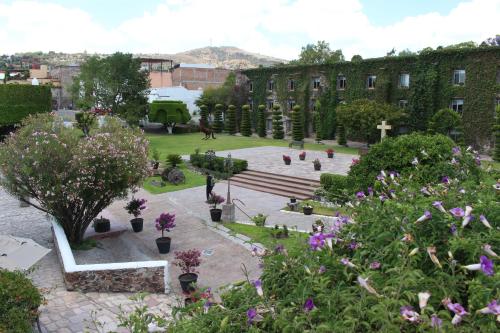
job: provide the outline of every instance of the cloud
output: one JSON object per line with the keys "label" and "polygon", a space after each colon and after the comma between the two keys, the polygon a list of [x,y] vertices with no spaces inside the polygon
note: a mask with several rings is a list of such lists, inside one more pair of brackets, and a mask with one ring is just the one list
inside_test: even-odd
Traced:
{"label": "cloud", "polygon": [[144,12],[113,27],[107,28],[94,19],[91,14],[80,9],[46,2],[15,0],[9,4],[0,4],[0,53],[9,53],[24,51],[50,51],[79,52],[83,51],[109,53],[117,50],[138,53],[173,53],[209,45],[228,45],[240,47],[246,50],[287,59],[296,58],[302,46],[321,40],[328,41],[333,49],[341,48],[348,59],[354,54],[361,54],[364,58],[385,55],[391,48],[418,50],[428,46],[434,47],[471,40],[479,42],[498,33],[498,18],[500,14],[500,0],[471,0],[460,3],[446,15],[430,12],[426,14],[412,17],[406,17],[393,24],[385,26],[375,26],[363,11],[363,7],[359,0],[258,0],[250,1],[228,0],[165,0],[152,10]]}

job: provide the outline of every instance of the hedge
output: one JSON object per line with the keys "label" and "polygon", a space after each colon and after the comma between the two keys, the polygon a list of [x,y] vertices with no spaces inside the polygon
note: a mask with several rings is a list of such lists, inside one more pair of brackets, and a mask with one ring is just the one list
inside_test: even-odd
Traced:
{"label": "hedge", "polygon": [[156,122],[161,123],[165,125],[176,124],[184,124],[188,122],[191,118],[188,110],[186,104],[181,101],[162,100],[160,101],[153,101],[150,105],[149,120],[152,122]]}
{"label": "hedge", "polygon": [[20,123],[22,119],[31,114],[49,112],[51,112],[51,108],[52,98],[51,91],[49,86],[39,86],[12,84],[0,85],[0,126],[7,126]]}
{"label": "hedge", "polygon": [[[225,157],[216,157],[211,164],[207,160],[204,154],[190,154],[190,160],[191,164],[196,167],[218,172],[218,173],[225,174],[226,172],[224,165]],[[247,160],[235,159],[233,157],[233,174],[237,174],[243,171],[247,170],[248,164]]]}
{"label": "hedge", "polygon": [[333,202],[345,201],[345,200],[350,192],[350,188],[347,176],[343,175],[327,173],[323,173],[320,177],[320,183],[327,193],[327,199]]}

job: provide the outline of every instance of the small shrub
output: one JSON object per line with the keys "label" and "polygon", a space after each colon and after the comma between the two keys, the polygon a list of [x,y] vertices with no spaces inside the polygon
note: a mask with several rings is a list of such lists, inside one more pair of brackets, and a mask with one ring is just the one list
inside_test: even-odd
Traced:
{"label": "small shrub", "polygon": [[[224,157],[218,157],[214,155],[200,154],[190,154],[190,164],[198,168],[204,169],[217,172],[219,176],[223,176],[227,173],[224,167]],[[233,168],[232,173],[235,174],[240,173],[243,171],[247,170],[248,164],[247,160],[235,159],[233,157]]]}
{"label": "small shrub", "polygon": [[265,215],[262,215],[264,214],[260,213],[252,217],[252,221],[254,222],[256,226],[261,226],[261,227],[265,225],[267,217],[269,216]]}
{"label": "small shrub", "polygon": [[500,107],[499,105],[496,109],[496,123],[493,128],[494,133],[495,137],[495,148],[493,156],[493,159],[500,162]]}
{"label": "small shrub", "polygon": [[280,111],[280,107],[278,104],[274,104],[273,109],[273,119],[272,123],[273,129],[273,139],[283,139],[284,137],[283,123],[282,116],[282,112]]}
{"label": "small shrub", "polygon": [[4,270],[0,270],[0,332],[15,332],[17,333],[32,332],[32,325],[39,313],[38,309],[42,301],[42,297],[37,288],[33,285],[31,281],[20,272],[11,272]]}
{"label": "small shrub", "polygon": [[182,164],[183,161],[181,156],[178,154],[168,154],[166,159],[167,165],[168,165],[174,168],[181,164]]}
{"label": "small shrub", "polygon": [[237,134],[236,133],[236,107],[233,105],[229,105],[228,108],[226,122],[225,130],[231,135]]}
{"label": "small shrub", "polygon": [[257,132],[260,138],[261,137],[266,137],[266,109],[265,105],[259,105],[258,108],[258,113],[257,128]]}
{"label": "small shrub", "polygon": [[225,198],[213,192],[210,194],[208,201],[207,199],[207,202],[210,206],[211,204],[213,209],[217,209],[217,205],[223,203],[225,200]]}
{"label": "small shrub", "polygon": [[428,128],[429,133],[434,134],[441,134],[445,135],[450,136],[453,130],[461,129],[462,125],[462,119],[458,113],[448,108],[442,109],[436,112],[429,121]]}
{"label": "small shrub", "polygon": [[320,182],[326,193],[323,193],[329,201],[334,202],[345,202],[350,191],[350,188],[347,176],[327,173],[323,173],[320,177]]}
{"label": "small shrub", "polygon": [[85,136],[88,136],[90,131],[92,127],[96,126],[96,119],[95,115],[89,112],[79,112],[75,114],[75,118],[77,123],[77,128],[81,129]]}
{"label": "small shrub", "polygon": [[174,185],[178,185],[185,182],[185,176],[183,172],[179,169],[177,168],[173,168],[168,174],[168,182]]}
{"label": "small shrub", "polygon": [[147,201],[146,199],[141,199],[133,198],[126,204],[125,208],[129,214],[133,215],[136,219],[137,218],[141,215],[142,211],[142,210],[146,209],[146,205],[145,205]]}
{"label": "small shrub", "polygon": [[296,105],[293,109],[292,116],[292,136],[294,141],[302,141],[304,138],[304,127],[303,114],[302,114],[300,106]]}
{"label": "small shrub", "polygon": [[221,133],[223,129],[224,124],[223,123],[223,110],[224,106],[221,104],[216,104],[215,106],[215,110],[213,128],[214,132],[219,133]]}
{"label": "small shrub", "polygon": [[188,273],[197,273],[196,267],[200,266],[201,262],[201,252],[196,249],[192,249],[185,251],[175,251],[175,258],[174,265],[180,268],[180,269],[183,274]]}
{"label": "small shrub", "polygon": [[245,104],[242,108],[241,127],[240,131],[243,136],[247,136],[248,137],[252,135],[251,123],[250,114],[250,106]]}

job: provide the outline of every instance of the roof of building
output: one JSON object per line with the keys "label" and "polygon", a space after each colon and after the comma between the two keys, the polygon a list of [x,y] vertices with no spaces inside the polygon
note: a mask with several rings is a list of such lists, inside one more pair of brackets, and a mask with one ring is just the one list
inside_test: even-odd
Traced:
{"label": "roof of building", "polygon": [[213,65],[207,64],[193,64],[182,63],[175,65],[174,68],[179,68],[177,67],[186,68],[210,68],[208,69],[217,68]]}

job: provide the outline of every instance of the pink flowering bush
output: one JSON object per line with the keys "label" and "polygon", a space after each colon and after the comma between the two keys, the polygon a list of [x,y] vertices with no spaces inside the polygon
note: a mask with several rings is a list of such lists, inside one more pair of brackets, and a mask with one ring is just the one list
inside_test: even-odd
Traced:
{"label": "pink flowering bush", "polygon": [[155,220],[155,226],[157,230],[162,232],[162,239],[164,236],[164,231],[170,232],[176,225],[175,224],[175,214],[169,213],[161,213],[159,217]]}
{"label": "pink flowering bush", "polygon": [[52,115],[44,114],[26,118],[20,129],[5,140],[0,146],[0,170],[2,175],[1,184],[8,192],[19,198],[32,198],[31,205],[53,216],[62,226],[70,243],[80,243],[87,228],[94,218],[115,199],[125,197],[130,189],[141,184],[148,171],[147,159],[148,141],[139,130],[125,128],[116,120],[109,117],[101,128],[91,130],[88,136],[82,138],[80,130],[67,128]]}

